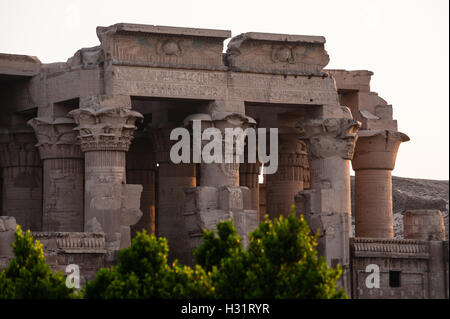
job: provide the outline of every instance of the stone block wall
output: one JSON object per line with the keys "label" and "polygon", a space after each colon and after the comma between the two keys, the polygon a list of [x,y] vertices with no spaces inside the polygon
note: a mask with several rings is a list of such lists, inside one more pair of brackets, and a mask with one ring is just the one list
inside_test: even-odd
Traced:
{"label": "stone block wall", "polygon": [[[352,292],[351,298],[356,299],[441,299],[448,298],[448,242],[405,239],[384,239],[352,238],[350,242],[351,258],[351,270]],[[366,281],[369,275],[373,273],[370,269],[366,269],[370,264],[379,266],[380,281],[379,288],[371,288],[367,286]]]}

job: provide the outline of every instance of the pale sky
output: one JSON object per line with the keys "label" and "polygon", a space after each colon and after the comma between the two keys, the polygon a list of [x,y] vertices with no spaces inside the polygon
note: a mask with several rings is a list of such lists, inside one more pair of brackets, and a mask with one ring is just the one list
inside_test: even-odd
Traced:
{"label": "pale sky", "polygon": [[318,0],[265,1],[231,0],[216,1],[134,0],[0,0],[0,52],[37,56],[44,63],[65,61],[80,48],[99,45],[95,30],[96,26],[106,26],[121,22],[188,27],[209,28],[231,30],[233,36],[249,31],[326,36],[326,47],[331,59],[327,68],[354,70],[366,69],[374,72],[371,88],[393,106],[399,130],[410,136],[411,142],[401,144],[393,176],[449,180],[449,0]]}

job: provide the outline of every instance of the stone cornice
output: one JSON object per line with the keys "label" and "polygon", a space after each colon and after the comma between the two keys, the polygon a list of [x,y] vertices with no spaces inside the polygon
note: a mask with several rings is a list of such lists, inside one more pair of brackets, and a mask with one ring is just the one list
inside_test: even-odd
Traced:
{"label": "stone cornice", "polygon": [[352,238],[350,244],[352,252],[355,257],[372,257],[395,258],[429,258],[429,245],[427,241],[406,239],[384,239],[362,238]]}
{"label": "stone cornice", "polygon": [[105,235],[102,233],[74,232],[32,232],[33,239],[41,241],[44,245],[46,251],[51,250],[55,250],[66,253],[106,253]]}
{"label": "stone cornice", "polygon": [[79,138],[81,142],[81,148],[82,152],[100,150],[107,150],[128,151],[133,135],[136,128],[135,121],[144,117],[141,114],[126,108],[116,107],[103,107],[96,109],[93,107],[72,110],[67,116],[73,117],[77,125],[75,130],[79,131]]}

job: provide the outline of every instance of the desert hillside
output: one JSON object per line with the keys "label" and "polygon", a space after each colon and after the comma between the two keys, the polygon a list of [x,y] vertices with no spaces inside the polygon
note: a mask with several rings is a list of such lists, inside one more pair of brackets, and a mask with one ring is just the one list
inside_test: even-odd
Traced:
{"label": "desert hillside", "polygon": [[[418,209],[437,209],[442,212],[446,229],[446,237],[448,241],[448,231],[449,223],[448,219],[449,201],[449,181],[429,180],[397,177],[393,177],[393,185],[394,219],[394,230],[396,238],[403,238],[403,213],[405,210]],[[354,182],[354,177],[352,177],[352,202],[353,204]],[[352,211],[354,211],[354,207],[352,207]]]}

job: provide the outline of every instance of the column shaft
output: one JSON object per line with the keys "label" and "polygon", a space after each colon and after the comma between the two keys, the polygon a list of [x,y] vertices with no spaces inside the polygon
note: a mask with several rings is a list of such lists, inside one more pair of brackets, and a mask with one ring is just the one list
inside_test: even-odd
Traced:
{"label": "column shaft", "polygon": [[2,204],[2,215],[15,217],[17,224],[21,226],[23,230],[42,231],[42,167],[25,166],[23,167],[3,167],[3,182],[2,189],[3,193]]}
{"label": "column shaft", "polygon": [[82,158],[51,158],[43,160],[44,173],[43,192],[43,231],[76,232],[80,232],[84,230],[83,221],[83,193],[84,185],[83,178],[84,164]]}
{"label": "column shaft", "polygon": [[158,236],[167,237],[171,255],[171,259],[177,258],[181,261],[187,261],[192,258],[191,249],[188,240],[187,232],[185,230],[184,212],[185,194],[185,189],[196,187],[196,164],[176,164],[164,162],[159,164],[158,173],[158,195],[157,228]]}
{"label": "column shaft", "polygon": [[131,184],[139,184],[143,186],[143,190],[141,196],[141,200],[140,205],[143,215],[139,222],[131,226],[132,233],[132,237],[135,236],[137,231],[141,231],[144,229],[150,234],[155,234],[155,228],[156,218],[155,214],[156,198],[155,194],[156,190],[155,183],[155,171],[146,169],[135,169],[131,170],[127,170],[127,182]]}
{"label": "column shaft", "polygon": [[394,233],[393,228],[392,184],[391,170],[374,170],[368,169],[366,170],[359,170],[355,172],[355,231],[357,237],[382,238],[393,238]]}
{"label": "column shaft", "polygon": [[241,163],[239,169],[239,176],[240,186],[245,186],[249,188],[251,193],[251,209],[259,211],[259,173],[260,163]]}

